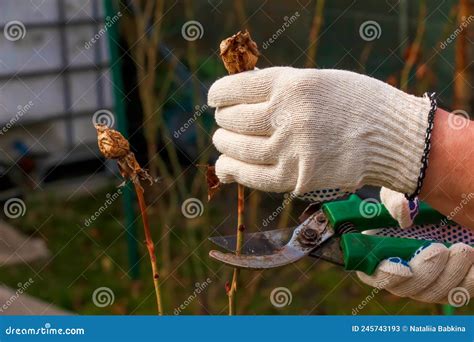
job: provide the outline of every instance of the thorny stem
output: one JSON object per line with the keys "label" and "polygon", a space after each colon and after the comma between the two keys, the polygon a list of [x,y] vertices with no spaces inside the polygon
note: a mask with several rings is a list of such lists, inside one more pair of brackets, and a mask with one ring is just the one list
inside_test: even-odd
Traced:
{"label": "thorny stem", "polygon": [[133,180],[133,182],[139,205],[145,234],[146,244],[148,251],[150,259],[153,275],[153,279],[154,285],[157,304],[158,315],[163,315],[162,302],[161,298],[160,283],[159,274],[156,259],[154,243],[151,234],[147,214],[145,201],[143,193],[143,189],[140,184],[138,178],[137,180]]}
{"label": "thorny stem", "polygon": [[[244,200],[245,190],[244,185],[238,184],[238,206],[237,225],[237,229],[236,254],[239,255],[241,251],[242,246],[245,227],[244,222]],[[227,294],[229,302],[229,315],[235,315],[236,311],[236,295],[238,283],[239,268],[234,268],[233,273],[232,281],[229,289]]]}
{"label": "thorny stem", "polygon": [[[256,43],[252,40],[247,30],[236,34],[222,41],[220,45],[220,54],[225,67],[229,74],[233,74],[254,69],[258,59],[259,53]],[[243,241],[243,237],[245,228],[244,223],[244,195],[245,189],[243,185],[238,184],[238,212],[236,254],[240,254]],[[234,315],[236,312],[236,297],[239,269],[234,267],[232,282],[226,289],[229,301],[229,315]]]}

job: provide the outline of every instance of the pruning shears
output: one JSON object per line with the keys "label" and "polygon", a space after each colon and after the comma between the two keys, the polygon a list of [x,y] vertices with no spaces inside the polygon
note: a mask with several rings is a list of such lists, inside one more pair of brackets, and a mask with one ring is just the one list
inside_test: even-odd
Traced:
{"label": "pruning shears", "polygon": [[[392,237],[363,234],[364,231],[389,227],[394,227],[398,224],[390,215],[383,205],[375,201],[370,203],[372,212],[377,215],[361,215],[361,209],[366,203],[358,195],[351,195],[348,199],[320,204],[311,204],[300,217],[302,223],[294,227],[245,234],[240,255],[235,255],[236,236],[217,236],[209,238],[213,243],[222,248],[233,253],[225,253],[215,250],[210,251],[210,257],[234,267],[248,269],[268,269],[284,266],[295,262],[307,256],[318,258],[342,266],[347,270],[358,270],[370,275],[374,272],[380,261],[393,256],[409,259],[419,248],[428,245],[431,241],[408,238]],[[415,225],[425,225],[438,223],[446,218],[425,203],[420,203],[419,213],[415,220]]]}

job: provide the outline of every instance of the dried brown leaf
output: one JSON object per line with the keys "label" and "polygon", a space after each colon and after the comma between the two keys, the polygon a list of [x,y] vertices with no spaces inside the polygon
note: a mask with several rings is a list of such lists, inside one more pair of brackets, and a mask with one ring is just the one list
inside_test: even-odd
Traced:
{"label": "dried brown leaf", "polygon": [[221,188],[222,184],[219,179],[215,173],[215,166],[210,165],[206,164],[207,165],[196,165],[199,167],[205,167],[206,169],[206,180],[208,188],[208,201],[210,201],[214,196]]}
{"label": "dried brown leaf", "polygon": [[229,74],[233,74],[254,69],[260,54],[258,50],[257,45],[251,38],[249,32],[245,30],[244,32],[240,31],[232,36],[224,40],[220,44],[220,54],[225,67]]}

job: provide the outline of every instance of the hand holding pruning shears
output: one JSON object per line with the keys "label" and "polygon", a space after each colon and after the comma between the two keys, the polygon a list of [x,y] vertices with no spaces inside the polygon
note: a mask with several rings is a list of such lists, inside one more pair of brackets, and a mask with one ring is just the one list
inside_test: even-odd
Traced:
{"label": "hand holding pruning shears", "polygon": [[[287,67],[277,67],[246,72],[223,78],[214,83],[209,92],[208,103],[216,109],[216,121],[221,128],[216,131],[213,140],[216,147],[222,154],[216,163],[216,173],[222,183],[235,182],[264,191],[277,192],[292,192],[303,198],[319,201],[328,201],[367,185],[383,186],[413,198],[418,195],[441,213],[448,215],[465,193],[474,193],[474,183],[467,177],[460,177],[474,168],[474,159],[470,142],[474,137],[474,125],[464,125],[465,129],[453,131],[449,124],[451,114],[437,108],[434,95],[416,98],[373,78],[341,70],[296,69]],[[288,242],[271,245],[269,250],[274,257],[274,265],[283,265],[331,246],[340,246],[345,267],[349,269],[346,260],[358,260],[356,269],[372,276],[360,275],[364,281],[376,286],[384,280],[384,288],[396,294],[430,302],[444,302],[450,289],[463,285],[470,294],[474,292],[473,270],[474,256],[469,240],[456,239],[450,248],[413,237],[408,239],[410,248],[400,242],[400,236],[389,249],[385,244],[373,245],[371,235],[342,232],[334,222],[322,230],[301,227],[295,229]],[[234,256],[212,253],[217,259],[237,267],[258,266],[269,266],[267,253],[242,255],[237,262]],[[474,200],[462,208],[454,219],[465,226],[449,225],[450,232],[474,227],[470,213],[474,212]],[[354,246],[365,246],[364,261],[352,258]],[[300,232],[305,232],[322,240],[310,242],[304,240]],[[255,237],[266,244],[276,238],[273,234]],[[460,165],[464,166],[451,169],[445,165]],[[330,249],[330,255],[338,251],[339,247]],[[413,230],[421,232],[421,226],[413,226]],[[371,259],[374,250],[382,252]],[[356,230],[363,230],[363,226],[354,225]],[[340,237],[341,243],[332,243]]]}

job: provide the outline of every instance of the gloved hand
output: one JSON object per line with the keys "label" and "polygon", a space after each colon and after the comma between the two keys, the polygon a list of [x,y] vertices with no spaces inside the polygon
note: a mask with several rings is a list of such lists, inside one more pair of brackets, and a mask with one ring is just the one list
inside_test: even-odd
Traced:
{"label": "gloved hand", "polygon": [[397,191],[410,194],[414,192],[420,171],[430,108],[430,100],[409,95],[387,84],[370,77],[347,71],[335,70],[297,69],[289,67],[273,67],[267,69],[255,70],[221,78],[212,85],[208,95],[209,106],[216,107],[216,121],[220,127],[213,136],[214,145],[222,154],[216,163],[216,173],[222,183],[237,182],[249,187],[270,192],[290,192],[317,200],[329,200],[347,192],[352,192],[364,185],[376,185],[389,187]]}
{"label": "gloved hand", "polygon": [[373,275],[369,276],[361,272],[357,272],[359,279],[371,286],[386,290],[400,297],[407,297],[424,302],[433,303],[448,303],[454,306],[465,305],[474,294],[474,248],[464,243],[457,243],[448,248],[440,243],[434,243],[417,251],[411,260],[406,261],[396,257],[390,258],[381,262]]}
{"label": "gloved hand", "polygon": [[407,228],[413,225],[413,222],[419,211],[419,202],[418,198],[411,200],[407,199],[404,194],[382,187],[380,193],[380,197],[381,201],[384,205],[393,218],[397,220],[401,228]]}

